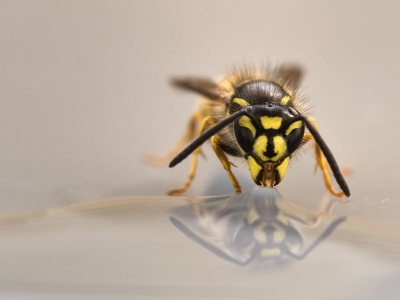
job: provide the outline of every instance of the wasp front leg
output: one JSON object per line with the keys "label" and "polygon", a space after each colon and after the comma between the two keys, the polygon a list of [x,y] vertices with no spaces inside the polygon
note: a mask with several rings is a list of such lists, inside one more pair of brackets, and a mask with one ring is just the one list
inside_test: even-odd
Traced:
{"label": "wasp front leg", "polygon": [[[330,177],[330,169],[326,159],[319,146],[315,141],[314,146],[315,144],[315,152],[317,164],[316,167],[318,166],[321,169],[327,190],[334,196],[339,198],[343,198],[346,194],[343,192],[337,192],[333,187]],[[306,143],[310,140],[314,140],[314,136],[310,133],[306,133],[303,138],[302,140],[302,144]],[[308,117],[308,119],[318,131],[318,127],[316,121],[312,118]],[[348,174],[352,171],[346,168],[344,174]]]}
{"label": "wasp front leg", "polygon": [[231,181],[234,187],[237,194],[241,193],[242,191],[241,187],[239,183],[234,175],[231,170],[231,163],[228,159],[226,155],[220,146],[221,142],[220,141],[217,137],[213,136],[211,139],[211,143],[214,150],[216,154],[227,173],[227,174]]}
{"label": "wasp front leg", "polygon": [[144,158],[147,163],[158,166],[163,166],[168,164],[187,144],[194,139],[196,133],[196,129],[200,124],[203,117],[200,112],[195,112],[191,117],[188,124],[186,132],[184,134],[173,148],[172,150],[167,153],[163,155],[151,154],[147,154]]}
{"label": "wasp front leg", "polygon": [[[199,146],[193,153],[191,165],[188,178],[187,179],[184,185],[179,189],[169,191],[168,195],[180,195],[186,191],[189,187],[195,176],[195,174],[197,166],[197,158],[199,153],[200,155],[201,151],[201,146]],[[198,130],[198,136],[200,136],[208,126],[213,124],[214,123],[210,117],[206,117],[202,119],[202,120]]]}

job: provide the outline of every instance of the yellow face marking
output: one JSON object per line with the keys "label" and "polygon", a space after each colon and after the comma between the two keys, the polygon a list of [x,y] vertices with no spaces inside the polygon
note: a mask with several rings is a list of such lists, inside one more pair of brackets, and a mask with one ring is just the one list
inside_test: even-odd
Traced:
{"label": "yellow face marking", "polygon": [[288,164],[290,160],[290,157],[287,157],[276,169],[279,174],[280,178],[281,181],[284,177],[287,169]]}
{"label": "yellow face marking", "polygon": [[281,127],[282,123],[282,118],[280,117],[273,117],[263,116],[259,118],[264,129],[278,129]]}
{"label": "yellow face marking", "polygon": [[274,146],[274,152],[277,153],[274,157],[270,158],[272,160],[270,161],[276,162],[280,160],[282,156],[286,154],[287,149],[287,145],[285,140],[280,136],[274,136],[273,140]]}
{"label": "yellow face marking", "polygon": [[268,139],[265,135],[260,135],[256,140],[253,146],[253,151],[261,160],[266,161],[270,161],[275,162],[279,161],[282,157],[282,156],[286,154],[287,148],[286,142],[284,138],[280,136],[274,136],[273,139],[274,148],[274,152],[277,153],[274,157],[268,157],[263,153],[265,153],[267,149]]}
{"label": "yellow face marking", "polygon": [[286,232],[285,232],[284,228],[283,228],[277,224],[272,224],[272,225],[276,230],[274,231],[273,238],[273,242],[274,244],[278,244],[282,242],[284,240],[286,236]]}
{"label": "yellow face marking", "polygon": [[288,95],[287,95],[283,97],[280,102],[281,103],[279,104],[284,106],[288,104],[291,99],[292,98]]}
{"label": "yellow face marking", "polygon": [[250,104],[245,100],[241,98],[234,98],[233,102],[241,106],[242,107],[250,106]]}
{"label": "yellow face marking", "polygon": [[260,216],[257,211],[256,211],[254,207],[252,207],[249,211],[248,215],[247,216],[247,221],[249,225],[250,223],[250,225],[256,221],[256,220],[260,218]]}
{"label": "yellow face marking", "polygon": [[260,252],[260,256],[265,258],[270,257],[279,257],[281,254],[281,250],[279,248],[275,248],[269,249],[270,248],[265,248]]}
{"label": "yellow face marking", "polygon": [[302,121],[295,121],[297,122],[293,122],[288,128],[285,133],[286,137],[287,136],[294,130],[302,127],[303,125]]}
{"label": "yellow face marking", "polygon": [[253,234],[254,237],[258,243],[263,244],[267,243],[267,236],[265,231],[264,230],[266,223],[264,222],[262,222],[254,229]]}
{"label": "yellow face marking", "polygon": [[254,181],[257,179],[258,175],[262,169],[262,167],[258,164],[257,163],[253,157],[249,156],[248,157],[247,159],[248,163],[249,169],[252,177]]}
{"label": "yellow face marking", "polygon": [[256,133],[256,129],[251,121],[251,119],[247,116],[242,116],[239,120],[238,125],[239,123],[239,126],[247,128],[251,131],[253,138],[255,137]]}
{"label": "yellow face marking", "polygon": [[268,156],[267,158],[264,154],[267,148],[268,138],[264,135],[260,135],[256,140],[253,146],[253,151],[258,157],[264,161],[268,160]]}

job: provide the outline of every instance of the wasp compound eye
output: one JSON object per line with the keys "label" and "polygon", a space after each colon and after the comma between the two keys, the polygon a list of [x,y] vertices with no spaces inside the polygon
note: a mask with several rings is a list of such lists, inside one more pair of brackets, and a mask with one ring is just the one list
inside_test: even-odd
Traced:
{"label": "wasp compound eye", "polygon": [[234,132],[237,142],[242,150],[247,154],[248,153],[253,149],[254,140],[257,134],[257,131],[256,126],[248,116],[244,115],[238,121],[234,123]]}
{"label": "wasp compound eye", "polygon": [[285,134],[287,142],[287,147],[289,154],[293,154],[299,147],[303,139],[304,135],[305,127],[302,121],[298,120],[290,124],[288,128],[285,130]]}

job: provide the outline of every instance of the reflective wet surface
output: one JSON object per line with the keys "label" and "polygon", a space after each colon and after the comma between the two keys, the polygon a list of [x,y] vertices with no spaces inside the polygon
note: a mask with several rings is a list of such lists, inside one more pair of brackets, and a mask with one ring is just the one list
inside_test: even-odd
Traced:
{"label": "reflective wet surface", "polygon": [[[217,255],[226,260],[241,265],[270,266],[284,261],[289,258],[302,260],[333,232],[337,226],[346,221],[346,216],[334,216],[330,211],[334,203],[321,203],[319,211],[310,211],[297,207],[282,197],[274,188],[256,188],[252,191],[228,197],[216,197],[192,202],[190,206],[176,209],[175,213],[170,218],[171,222],[183,233],[188,237]],[[302,225],[311,228],[317,228],[322,220],[328,223],[327,227],[306,246],[303,245],[303,236],[292,223],[296,221]]]}
{"label": "reflective wet surface", "polygon": [[[314,211],[295,206],[272,189],[257,188],[250,192],[239,196],[203,198],[170,197],[150,198],[120,198],[26,213],[7,214],[1,217],[0,237],[2,241],[0,257],[2,267],[0,271],[1,295],[14,299],[76,299],[77,295],[82,299],[261,299],[266,297],[308,299],[313,298],[334,299],[350,297],[354,299],[396,299],[400,292],[400,227],[328,212],[332,202],[327,195],[321,197],[319,206]],[[347,204],[336,203],[345,208]],[[305,242],[301,247],[300,239]]]}

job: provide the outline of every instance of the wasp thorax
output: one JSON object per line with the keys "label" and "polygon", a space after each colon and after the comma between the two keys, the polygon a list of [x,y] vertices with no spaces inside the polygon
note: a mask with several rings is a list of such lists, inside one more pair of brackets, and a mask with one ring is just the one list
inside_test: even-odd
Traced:
{"label": "wasp thorax", "polygon": [[271,187],[277,185],[284,177],[290,158],[293,153],[300,145],[304,135],[305,128],[303,122],[294,116],[289,112],[288,107],[268,104],[254,106],[252,114],[242,116],[234,125],[234,130],[237,141],[243,153],[243,156],[247,159],[251,175],[256,184]]}

